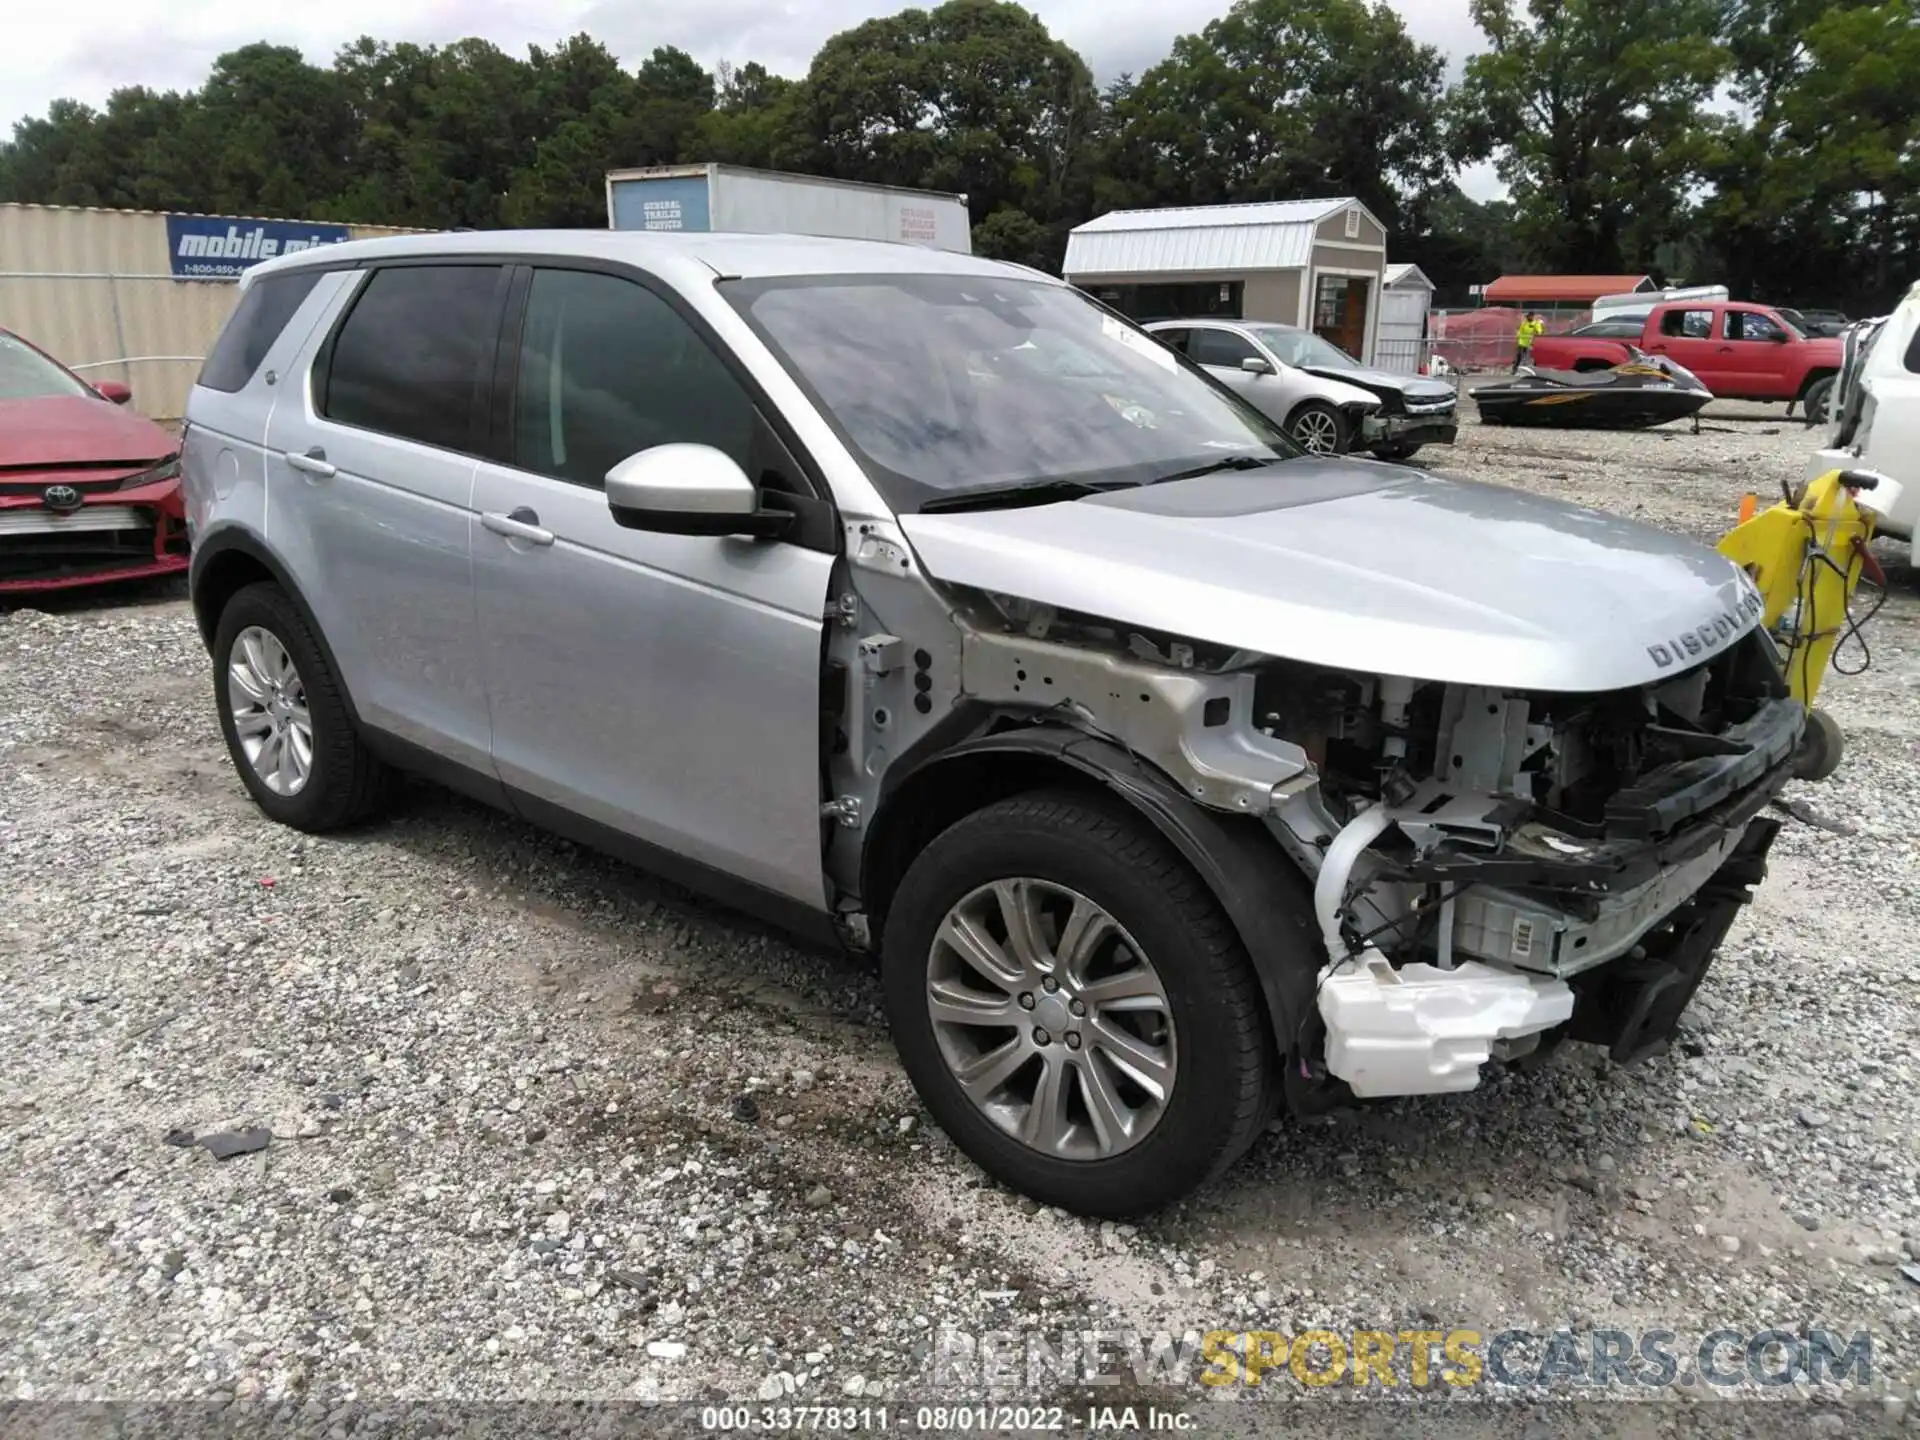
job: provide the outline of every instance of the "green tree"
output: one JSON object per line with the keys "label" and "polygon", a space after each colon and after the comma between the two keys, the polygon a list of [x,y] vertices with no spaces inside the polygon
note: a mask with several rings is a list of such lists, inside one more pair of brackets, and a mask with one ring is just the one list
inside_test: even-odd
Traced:
{"label": "green tree", "polygon": [[423,224],[493,228],[504,224],[504,202],[516,170],[533,159],[533,132],[539,120],[528,111],[529,81],[526,64],[483,39],[459,40],[434,52],[420,113],[403,149],[409,188]]}
{"label": "green tree", "polygon": [[1512,195],[1520,240],[1534,265],[1557,270],[1605,273],[1650,266],[1659,245],[1679,229],[1688,187],[1697,181],[1712,158],[1715,126],[1706,109],[1717,83],[1726,72],[1729,56],[1717,39],[1721,0],[1528,0],[1524,18],[1513,0],[1472,0],[1471,11],[1490,48],[1468,59],[1456,99],[1455,143],[1458,159],[1492,158]]}
{"label": "green tree", "polygon": [[763,168],[772,166],[785,138],[795,127],[794,104],[795,82],[770,73],[756,61],[737,68],[723,61],[719,68],[719,91],[716,107],[701,119],[696,142],[702,159]]}
{"label": "green tree", "polygon": [[1516,238],[1512,206],[1508,201],[1477,202],[1449,181],[1415,198],[1407,207],[1406,232],[1396,237],[1393,258],[1417,264],[1435,285],[1441,301],[1465,302],[1468,288],[1523,268],[1524,258]]}
{"label": "green tree", "polygon": [[975,252],[986,257],[1043,268],[1051,266],[1058,258],[1055,236],[1025,212],[1009,207],[996,211],[973,229],[972,241]]}
{"label": "green tree", "polygon": [[1875,293],[1890,302],[1899,283],[1909,278],[1899,271],[1912,252],[1920,213],[1920,30],[1913,0],[1889,0],[1877,5],[1833,7],[1806,31],[1810,61],[1802,78],[1781,97],[1786,146],[1803,158],[1803,168],[1821,177],[1827,189],[1853,198]]}
{"label": "green tree", "polygon": [[674,47],[657,47],[636,72],[631,111],[616,140],[621,150],[611,161],[616,166],[672,164],[692,158],[704,118],[713,109],[715,98],[714,77],[687,53]]}
{"label": "green tree", "polygon": [[316,215],[344,186],[355,127],[352,108],[335,72],[309,64],[296,48],[258,43],[221,55],[171,143],[190,157],[201,176],[203,207],[216,212],[296,217]]}
{"label": "green tree", "polygon": [[1821,158],[1828,137],[1824,126],[1797,145],[1789,132],[1789,118],[1815,64],[1808,36],[1825,15],[1859,0],[1731,0],[1724,31],[1732,68],[1728,86],[1738,114],[1719,131],[1719,142],[1705,175],[1712,188],[1700,207],[1699,237],[1711,271],[1739,294],[1756,298],[1829,302],[1832,292],[1818,278],[1849,267],[1855,204],[1844,177],[1825,166]]}
{"label": "green tree", "polygon": [[622,133],[636,102],[635,81],[600,42],[580,33],[551,52],[532,46],[528,62],[531,78],[529,109],[535,136],[531,162],[516,171],[503,207],[505,220],[511,225],[545,227],[592,227],[606,224],[604,174],[613,165]]}
{"label": "green tree", "polygon": [[1391,6],[1354,0],[1239,0],[1225,16],[1174,42],[1169,59],[1108,91],[1113,123],[1108,149],[1115,172],[1131,189],[1133,203],[1186,204],[1355,195],[1392,228],[1401,227],[1404,198],[1440,183],[1448,169],[1440,119],[1443,61],[1436,48],[1414,42]]}
{"label": "green tree", "polygon": [[53,101],[45,118],[23,118],[14,125],[12,141],[0,150],[0,200],[38,203],[86,205],[103,203],[89,165],[98,115],[89,107],[67,98]]}
{"label": "green tree", "polygon": [[338,51],[332,67],[354,119],[347,175],[335,203],[338,216],[375,223],[427,224],[431,208],[428,198],[415,196],[409,161],[410,138],[424,124],[436,55],[434,49],[410,43],[391,45],[364,36]]}
{"label": "green tree", "polygon": [[984,220],[1003,207],[1015,208],[1045,224],[1082,213],[1091,189],[1088,143],[1099,121],[1097,100],[1085,62],[1027,10],[1001,0],[950,0],[932,11],[912,9],[856,26],[829,39],[814,61],[793,103],[799,130],[777,153],[778,161],[845,178],[965,193],[975,220]]}

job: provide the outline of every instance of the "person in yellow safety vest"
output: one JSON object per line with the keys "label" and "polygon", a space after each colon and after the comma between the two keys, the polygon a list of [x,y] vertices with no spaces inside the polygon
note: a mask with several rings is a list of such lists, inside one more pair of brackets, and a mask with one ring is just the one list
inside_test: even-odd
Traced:
{"label": "person in yellow safety vest", "polygon": [[1544,331],[1545,327],[1537,313],[1528,312],[1518,327],[1515,358],[1513,367],[1515,372],[1530,360],[1531,349],[1534,339]]}

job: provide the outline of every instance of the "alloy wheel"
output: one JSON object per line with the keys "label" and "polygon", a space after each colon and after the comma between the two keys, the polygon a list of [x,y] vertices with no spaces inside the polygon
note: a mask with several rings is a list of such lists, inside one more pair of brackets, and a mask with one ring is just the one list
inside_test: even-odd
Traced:
{"label": "alloy wheel", "polygon": [[1297,417],[1292,426],[1293,437],[1302,447],[1315,454],[1333,454],[1338,448],[1339,429],[1336,417],[1324,411],[1310,410]]}
{"label": "alloy wheel", "polygon": [[298,795],[311,777],[313,758],[312,724],[303,683],[284,643],[264,627],[250,626],[238,632],[229,654],[226,675],[226,697],[237,741],[247,761],[260,781],[276,795]]}
{"label": "alloy wheel", "polygon": [[927,1006],[940,1055],[963,1093],[997,1127],[1043,1155],[1070,1160],[1104,1160],[1134,1147],[1150,1133],[1164,1114],[1176,1084],[1177,1058],[1171,1006],[1159,974],[1122,926],[1092,899],[1068,887],[1035,878],[1012,877],[978,887],[950,908],[936,933],[928,965]]}

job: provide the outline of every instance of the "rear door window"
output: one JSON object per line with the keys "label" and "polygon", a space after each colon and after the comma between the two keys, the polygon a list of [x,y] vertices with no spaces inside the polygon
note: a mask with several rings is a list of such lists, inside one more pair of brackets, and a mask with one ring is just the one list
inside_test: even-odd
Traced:
{"label": "rear door window", "polygon": [[1251,342],[1236,333],[1213,329],[1200,329],[1195,331],[1189,346],[1189,356],[1201,365],[1232,369],[1238,369],[1243,360],[1258,357],[1258,352]]}
{"label": "rear door window", "polygon": [[197,384],[206,388],[229,393],[237,392],[246,386],[294,313],[298,310],[323,273],[315,268],[261,277],[249,285],[205,360]]}
{"label": "rear door window", "polygon": [[503,267],[495,265],[428,265],[381,268],[369,278],[333,341],[320,411],[332,421],[454,451],[474,451],[479,396],[490,378],[502,300]]}
{"label": "rear door window", "polygon": [[1698,310],[1670,310],[1663,316],[1661,328],[1663,334],[1670,337],[1706,339],[1712,337],[1713,311],[1703,309]]}

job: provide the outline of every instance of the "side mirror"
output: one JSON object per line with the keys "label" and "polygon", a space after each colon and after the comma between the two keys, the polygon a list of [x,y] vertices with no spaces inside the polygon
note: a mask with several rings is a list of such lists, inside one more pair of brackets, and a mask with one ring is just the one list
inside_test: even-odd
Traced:
{"label": "side mirror", "polygon": [[616,464],[605,476],[606,499],[615,522],[624,528],[680,535],[773,539],[785,534],[796,518],[789,511],[761,509],[758,489],[732,458],[713,446],[674,442],[639,451]]}
{"label": "side mirror", "polygon": [[93,387],[101,397],[117,405],[127,404],[132,398],[132,391],[128,385],[119,381],[106,380],[95,383]]}
{"label": "side mirror", "polygon": [[1775,331],[1770,335],[1770,339],[1777,344],[1786,344],[1791,343],[1792,337],[1784,331]]}
{"label": "side mirror", "polygon": [[1256,374],[1271,374],[1274,370],[1273,365],[1263,357],[1251,356],[1243,359],[1240,364],[1241,371]]}

